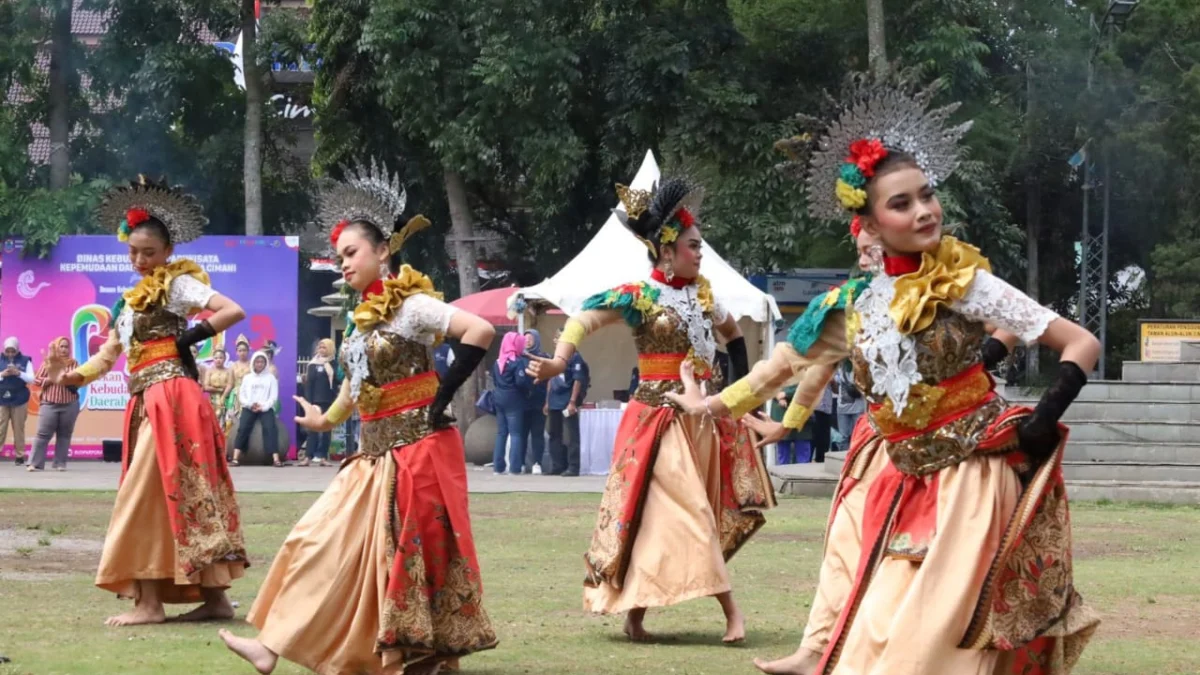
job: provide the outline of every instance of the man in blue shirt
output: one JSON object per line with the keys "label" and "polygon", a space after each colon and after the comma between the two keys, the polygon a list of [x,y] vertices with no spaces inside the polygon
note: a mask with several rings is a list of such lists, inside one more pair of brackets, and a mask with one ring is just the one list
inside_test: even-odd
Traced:
{"label": "man in blue shirt", "polygon": [[[550,453],[552,466],[546,474],[577,477],[580,472],[580,456],[581,450],[579,408],[586,396],[590,378],[589,367],[577,351],[568,364],[566,372],[550,380],[545,410],[549,420]],[[564,443],[564,424],[569,432],[569,443]],[[556,342],[561,338],[562,330],[556,333]]]}

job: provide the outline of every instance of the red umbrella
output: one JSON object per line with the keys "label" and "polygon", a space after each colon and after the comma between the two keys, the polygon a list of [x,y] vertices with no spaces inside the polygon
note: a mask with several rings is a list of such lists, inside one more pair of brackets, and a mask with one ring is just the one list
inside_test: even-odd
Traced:
{"label": "red umbrella", "polygon": [[[496,326],[517,326],[517,320],[508,317],[507,300],[520,289],[515,286],[484,291],[461,298],[450,303],[454,307],[476,314]],[[547,312],[553,314],[561,314],[557,309]]]}

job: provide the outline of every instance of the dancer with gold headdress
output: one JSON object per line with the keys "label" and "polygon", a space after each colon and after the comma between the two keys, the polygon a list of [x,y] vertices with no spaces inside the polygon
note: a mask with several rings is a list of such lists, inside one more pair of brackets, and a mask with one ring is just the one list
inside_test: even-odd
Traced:
{"label": "dancer with gold headdress", "polygon": [[[114,229],[129,246],[130,261],[143,279],[114,306],[115,327],[97,354],[73,371],[57,376],[57,384],[82,387],[109,372],[123,352],[127,356],[131,397],[126,409],[121,481],[102,552],[95,585],[135,601],[133,610],[107,620],[112,627],[166,621],[163,603],[204,603],[200,607],[177,618],[184,620],[228,619],[234,612],[224,592],[248,567],[237,505],[224,454],[224,438],[211,405],[200,386],[190,347],[216,335],[245,317],[241,306],[211,288],[207,274],[190,259],[169,262],[174,245],[197,239],[207,221],[195,200],[170,186],[143,178],[106,194],[97,212],[101,224]],[[207,309],[213,315],[189,328],[187,318]]]}
{"label": "dancer with gold headdress", "polygon": [[236,337],[234,359],[229,368],[233,376],[232,387],[225,404],[226,414],[224,428],[227,434],[231,429],[235,429],[240,418],[241,405],[238,399],[238,394],[243,378],[253,370],[250,358],[252,351],[248,338],[244,334],[240,334]]}
{"label": "dancer with gold headdress", "polygon": [[[404,211],[407,197],[397,181],[373,163],[371,169],[347,172],[347,181],[326,186],[320,197],[319,222],[340,263],[347,284],[362,295],[340,355],[346,376],[336,400],[325,412],[298,396],[303,412],[296,422],[316,434],[347,420],[356,405],[362,418],[360,451],[348,458],[330,486],[295,526],[279,551],[247,619],[261,631],[254,640],[220,632],[227,646],[263,673],[272,672],[280,656],[324,675],[351,673],[435,673],[447,661],[496,646],[496,637],[482,603],[482,587],[468,512],[467,484],[462,439],[446,411],[454,393],[480,364],[494,335],[494,328],[481,318],[445,304],[429,278],[405,264],[393,275],[389,262],[408,236],[430,224],[419,215],[393,235],[394,224]],[[434,369],[433,349],[445,337],[456,339],[454,363],[441,381]]]}
{"label": "dancer with gold headdress", "polygon": [[[942,233],[942,212],[934,187],[958,166],[957,142],[970,126],[944,127],[954,107],[928,110],[934,87],[913,93],[906,80],[878,83],[857,75],[848,82],[844,111],[816,137],[796,138],[797,164],[807,157],[809,194],[813,216],[831,221],[850,209],[860,227],[879,237],[885,256],[874,278],[848,293],[830,294],[823,311],[742,380],[717,397],[705,397],[687,377],[680,405],[719,416],[744,414],[790,378],[801,380],[789,418],[803,421],[837,361],[852,357],[857,384],[867,397],[869,422],[880,435],[889,461],[871,482],[863,509],[860,552],[845,600],[817,663],[786,660],[758,664],[766,673],[903,674],[1069,673],[1099,622],[1073,587],[1070,528],[1060,464],[1067,430],[1058,421],[1082,388],[1099,352],[1096,340],[1083,329],[1051,312],[991,274],[987,261],[976,249]],[[998,396],[980,358],[989,322],[1029,342],[1038,341],[1063,353],[1058,379],[1033,410],[1011,405]]]}
{"label": "dancer with gold headdress", "polygon": [[726,617],[725,643],[741,642],[745,636],[744,617],[734,600],[726,562],[766,522],[762,512],[774,505],[774,491],[744,426],[726,419],[713,424],[700,414],[687,414],[669,404],[664,395],[681,390],[680,363],[692,363],[713,390],[721,389],[721,372],[714,367],[718,332],[723,338],[736,376],[748,370],[746,344],[734,317],[715,301],[709,282],[699,275],[702,244],[697,211],[703,192],[683,180],[671,179],[646,192],[618,186],[623,208],[616,211],[625,226],[647,247],[652,270],[648,278],[605,291],[584,302],[584,311],[568,320],[552,359],[531,357],[529,373],[541,380],[562,374],[585,335],[623,320],[634,332],[641,380],[619,424],[610,473],[586,558],[584,608],[597,613],[628,613],[624,631],[634,641],[649,639],[643,623],[646,608],[668,606],[695,598],[716,596]]}

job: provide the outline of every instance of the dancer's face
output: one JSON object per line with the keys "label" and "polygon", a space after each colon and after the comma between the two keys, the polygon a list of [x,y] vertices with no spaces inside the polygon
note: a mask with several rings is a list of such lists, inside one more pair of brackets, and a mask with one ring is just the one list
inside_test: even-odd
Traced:
{"label": "dancer's face", "polygon": [[873,265],[872,253],[872,249],[880,246],[880,239],[874,234],[869,232],[864,227],[856,239],[856,246],[859,257],[858,264],[861,270],[866,271],[870,271]]}
{"label": "dancer's face", "polygon": [[702,237],[698,225],[683,230],[679,235],[673,247],[664,247],[664,257],[672,261],[675,276],[691,279],[698,277],[702,258]]}
{"label": "dancer's face", "polygon": [[388,246],[385,241],[378,246],[373,246],[370,240],[364,236],[360,228],[351,226],[345,229],[338,238],[337,253],[345,281],[356,291],[360,293],[380,278],[381,268],[387,264],[388,256]]}
{"label": "dancer's face", "polygon": [[249,349],[247,345],[243,344],[238,344],[236,348],[236,353],[239,361],[245,362],[249,355]]}
{"label": "dancer's face", "polygon": [[226,360],[226,355],[224,351],[217,350],[214,354],[213,361],[214,359],[214,365],[218,370],[224,367]]}
{"label": "dancer's face", "polygon": [[130,263],[138,273],[144,276],[151,273],[156,268],[166,264],[172,252],[172,247],[145,226],[134,229],[130,234],[128,240]]}
{"label": "dancer's face", "polygon": [[939,244],[942,233],[942,208],[933,188],[921,170],[911,166],[903,166],[873,178],[867,188],[871,207],[869,215],[864,219],[864,230],[878,236],[886,252],[893,256],[917,254],[934,250]]}

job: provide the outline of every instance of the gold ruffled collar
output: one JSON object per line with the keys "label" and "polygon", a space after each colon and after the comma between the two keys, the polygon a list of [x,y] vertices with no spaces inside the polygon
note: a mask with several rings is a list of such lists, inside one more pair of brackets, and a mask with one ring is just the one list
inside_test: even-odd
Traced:
{"label": "gold ruffled collar", "polygon": [[361,332],[366,332],[379,324],[391,320],[406,298],[418,294],[428,295],[438,300],[442,300],[442,294],[436,291],[431,279],[408,265],[403,265],[396,276],[383,281],[381,290],[366,297],[355,309],[352,316],[356,329]]}
{"label": "gold ruffled collar", "polygon": [[148,308],[165,303],[172,279],[184,276],[190,276],[210,286],[210,279],[207,273],[193,261],[186,259],[181,259],[158,267],[149,274],[145,275],[137,285],[123,294],[126,306],[138,312],[145,312]]}
{"label": "gold ruffled collar", "polygon": [[889,312],[902,334],[911,335],[928,328],[935,319],[938,309],[964,297],[979,270],[991,271],[990,264],[977,248],[949,236],[944,236],[935,252],[922,254],[921,266],[917,271],[897,277],[894,281],[895,295],[891,303]]}
{"label": "gold ruffled collar", "polygon": [[697,276],[697,299],[702,309],[706,312],[712,312],[715,305],[715,301],[710,283],[703,275]]}

